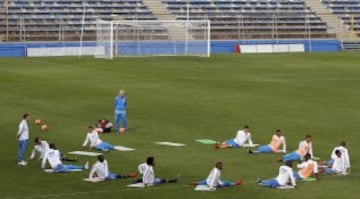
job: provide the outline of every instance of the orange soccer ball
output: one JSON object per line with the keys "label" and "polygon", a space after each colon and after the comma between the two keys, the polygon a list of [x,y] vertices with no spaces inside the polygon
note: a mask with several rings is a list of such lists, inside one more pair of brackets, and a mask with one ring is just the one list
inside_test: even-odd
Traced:
{"label": "orange soccer ball", "polygon": [[41,120],[40,119],[36,119],[35,122],[36,125],[41,125]]}
{"label": "orange soccer ball", "polygon": [[48,126],[45,124],[41,126],[41,128],[43,131],[47,131],[48,130]]}
{"label": "orange soccer ball", "polygon": [[119,129],[120,133],[125,133],[126,131],[126,129],[125,128],[121,128]]}

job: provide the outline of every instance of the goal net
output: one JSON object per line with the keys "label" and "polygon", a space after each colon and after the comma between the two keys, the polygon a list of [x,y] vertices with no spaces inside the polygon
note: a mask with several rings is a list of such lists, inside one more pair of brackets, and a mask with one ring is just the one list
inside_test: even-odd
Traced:
{"label": "goal net", "polygon": [[130,56],[199,56],[210,57],[210,21],[208,20],[185,21],[173,20],[146,20],[142,21],[134,20],[123,20],[107,21],[99,20],[97,23],[97,37],[95,57],[100,58],[112,59],[113,57]]}

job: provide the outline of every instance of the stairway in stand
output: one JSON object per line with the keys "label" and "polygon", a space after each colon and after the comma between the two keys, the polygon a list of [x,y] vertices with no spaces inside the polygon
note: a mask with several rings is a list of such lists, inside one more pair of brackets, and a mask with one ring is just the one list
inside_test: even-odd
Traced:
{"label": "stairway in stand", "polygon": [[[176,18],[170,13],[166,7],[166,4],[163,3],[159,0],[143,0],[143,4],[147,6],[149,10],[151,10],[154,15],[155,16],[156,16],[158,20],[176,20]],[[186,31],[183,27],[179,26],[172,26],[170,27],[166,27],[168,31],[170,39],[177,40],[184,40],[188,39],[188,40],[192,39],[192,38],[191,34],[186,35]]]}
{"label": "stairway in stand", "polygon": [[320,0],[304,0],[305,2],[311,9],[313,11],[319,16],[320,16],[323,21],[327,23],[327,25],[335,30],[336,36],[339,40],[345,40],[353,38],[358,38],[357,34],[352,34],[345,25],[342,24],[340,17],[339,17],[331,12],[332,11],[325,6],[327,5],[322,4]]}

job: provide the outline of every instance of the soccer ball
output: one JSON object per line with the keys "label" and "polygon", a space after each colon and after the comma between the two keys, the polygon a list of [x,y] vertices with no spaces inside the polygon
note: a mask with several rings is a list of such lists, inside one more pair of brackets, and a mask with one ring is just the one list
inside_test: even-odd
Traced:
{"label": "soccer ball", "polygon": [[41,120],[40,119],[36,119],[35,122],[36,125],[41,125]]}
{"label": "soccer ball", "polygon": [[120,133],[125,133],[126,131],[126,129],[125,128],[121,128],[119,129]]}
{"label": "soccer ball", "polygon": [[47,131],[48,130],[48,126],[45,124],[41,126],[41,128],[43,131]]}
{"label": "soccer ball", "polygon": [[98,134],[99,134],[103,133],[103,129],[101,128],[97,128],[95,129]]}

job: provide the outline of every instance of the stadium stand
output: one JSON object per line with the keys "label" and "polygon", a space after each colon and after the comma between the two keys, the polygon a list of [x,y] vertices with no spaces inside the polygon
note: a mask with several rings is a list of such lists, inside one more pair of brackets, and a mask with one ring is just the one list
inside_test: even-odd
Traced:
{"label": "stadium stand", "polygon": [[4,36],[7,28],[6,21],[8,21],[8,29],[9,41],[42,41],[46,40],[51,41],[78,41],[81,33],[81,28],[84,15],[84,40],[95,40],[96,19],[110,20],[114,18],[128,20],[154,20],[156,19],[150,10],[145,6],[141,0],[109,0],[105,1],[101,0],[14,0],[0,0],[1,9],[8,14],[2,15],[0,25],[0,34]]}
{"label": "stadium stand", "polygon": [[192,0],[188,1],[170,0],[160,0],[166,5],[168,9],[177,19],[186,20],[189,14],[189,19],[210,19],[212,23],[212,39],[248,39],[279,38],[307,38],[310,31],[312,38],[325,38],[335,36],[327,33],[328,25],[305,4],[303,0],[215,0]]}
{"label": "stadium stand", "polygon": [[341,18],[342,22],[348,29],[348,30],[352,31],[358,35],[359,37],[360,33],[360,0],[321,0],[322,3],[326,5],[328,9],[331,9],[332,13],[336,15]]}
{"label": "stadium stand", "polygon": [[[5,14],[0,14],[0,40],[13,41],[79,41],[83,19],[84,23],[84,41],[95,40],[97,19],[109,20],[113,19],[134,20],[146,20],[169,19],[186,20],[188,11],[190,20],[210,19],[212,24],[212,39],[255,39],[308,38],[310,34],[312,38],[331,38],[335,35],[329,31],[329,25],[309,7],[304,0],[178,0],[0,0],[0,12]],[[176,32],[180,30],[167,30],[159,25],[154,31],[162,37],[166,37],[166,32]],[[358,4],[350,4],[354,13],[359,11]],[[159,1],[165,10],[155,8]],[[345,23],[349,23],[350,18],[343,17]],[[350,2],[358,2],[358,0],[344,0]],[[335,0],[324,0],[328,2],[335,2]],[[340,8],[335,11],[340,12]],[[359,30],[359,25],[355,26]]]}

